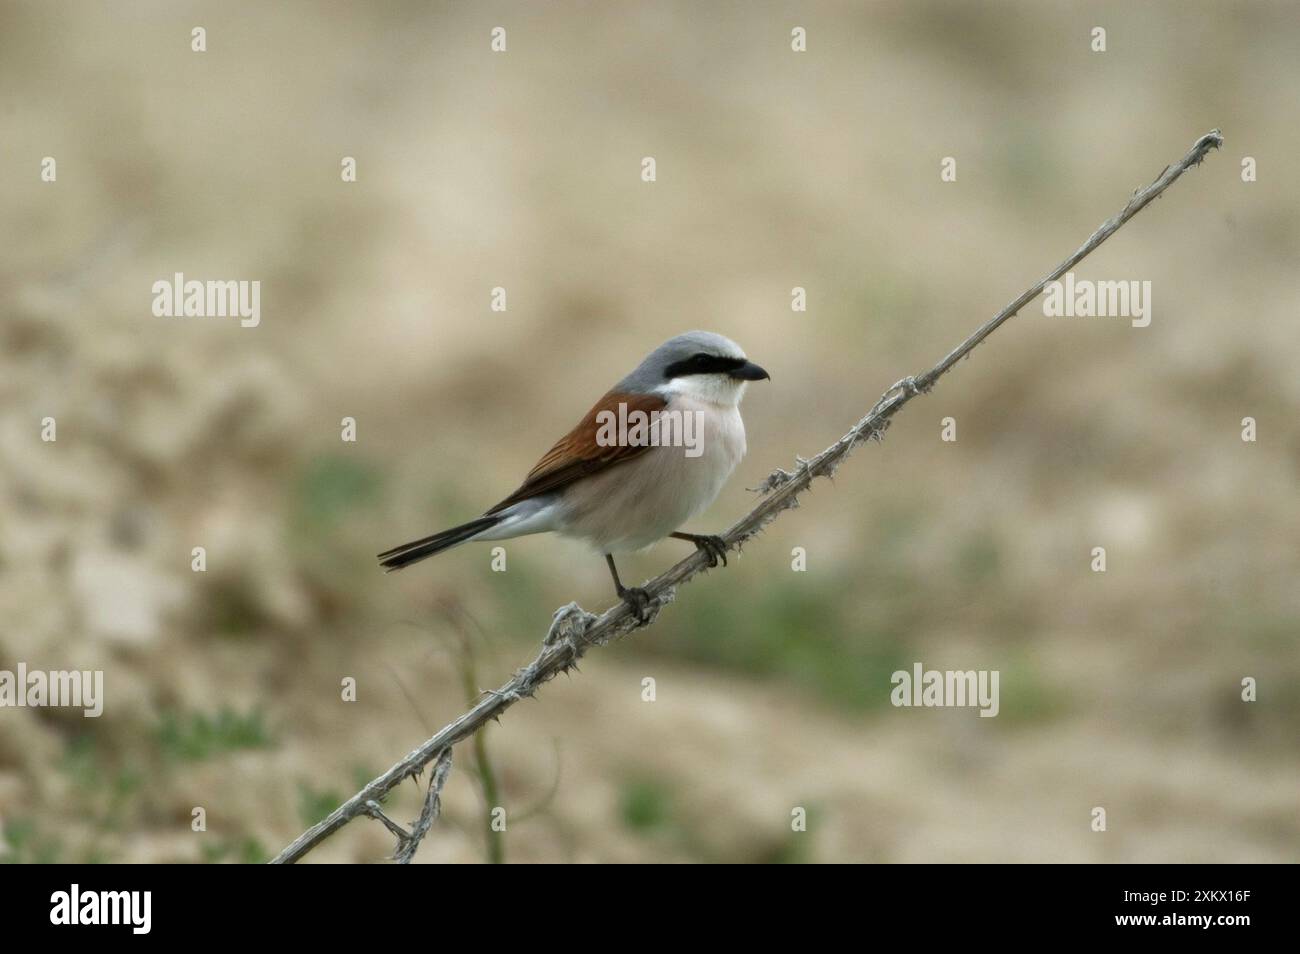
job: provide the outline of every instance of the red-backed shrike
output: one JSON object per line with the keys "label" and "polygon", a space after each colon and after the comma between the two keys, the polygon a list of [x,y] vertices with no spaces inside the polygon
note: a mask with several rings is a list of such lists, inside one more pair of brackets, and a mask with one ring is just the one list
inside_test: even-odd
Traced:
{"label": "red-backed shrike", "polygon": [[588,542],[606,557],[618,595],[643,617],[647,596],[640,588],[622,586],[612,554],[640,550],[668,536],[689,541],[708,554],[712,566],[726,554],[720,537],[677,532],[677,528],[710,506],[746,451],[745,430],[738,408],[748,382],[769,378],[767,371],[748,360],[739,345],[715,333],[693,331],[668,340],[601,398],[572,431],[558,441],[533,468],[518,489],[479,518],[379,554],[383,567],[397,570],[467,541],[493,541],[552,531]]}

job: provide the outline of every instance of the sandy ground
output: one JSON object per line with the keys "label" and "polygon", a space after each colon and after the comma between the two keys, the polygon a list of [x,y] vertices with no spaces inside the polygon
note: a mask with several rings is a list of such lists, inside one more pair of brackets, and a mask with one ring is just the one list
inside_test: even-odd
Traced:
{"label": "sandy ground", "polygon": [[[762,476],[836,440],[893,380],[929,365],[1068,252],[1211,126],[1229,142],[1079,268],[1079,277],[1152,281],[1154,320],[1048,319],[1031,306],[740,557],[689,586],[654,629],[600,652],[490,729],[486,744],[507,831],[491,836],[475,754],[458,751],[443,824],[417,861],[484,861],[489,836],[511,861],[1296,861],[1300,709],[1296,287],[1297,22],[1286,5],[868,4],[195,4],[7,5],[0,14],[0,211],[15,237],[0,255],[0,664],[104,670],[107,702],[99,720],[65,709],[0,709],[0,854],[11,860],[260,861],[463,708],[467,640],[479,689],[497,685],[533,654],[553,608],[572,599],[597,610],[610,600],[603,561],[574,544],[533,538],[508,544],[508,571],[493,573],[487,548],[465,548],[396,576],[377,573],[374,552],[473,515],[510,491],[534,460],[655,343],[695,326],[734,336],[774,376],[745,399],[751,454],[698,530],[720,529],[745,511]],[[1001,672],[1000,716],[889,706],[890,673],[914,664]],[[262,282],[262,323],[154,318],[150,286],[176,273]],[[379,861],[393,848],[380,825],[359,821],[312,856],[315,861]],[[682,552],[668,543],[627,561],[627,578],[650,577]],[[421,792],[408,782],[389,804],[401,822],[417,813]],[[478,623],[453,625],[440,609],[450,599]],[[492,54],[489,31],[503,23],[509,50]],[[1108,28],[1106,53],[1088,49],[1095,24]],[[808,52],[790,51],[792,26],[807,28]],[[808,311],[790,311],[792,287],[808,289]],[[939,180],[942,157],[957,158],[957,182]],[[342,157],[357,158],[357,182],[340,180]],[[642,157],[657,158],[657,181],[640,181]],[[191,28],[203,25],[208,51],[190,51]],[[1093,547],[1107,548],[1106,573],[1089,569]],[[1242,679],[1258,680],[1258,702],[1241,701]],[[1259,181],[1242,182],[1243,157],[1256,158]],[[496,286],[509,291],[505,313],[488,307]],[[1242,418],[1257,420],[1258,441],[1241,441]],[[57,181],[40,181],[45,156],[57,158]],[[339,440],[343,417],[357,421],[357,441]]]}

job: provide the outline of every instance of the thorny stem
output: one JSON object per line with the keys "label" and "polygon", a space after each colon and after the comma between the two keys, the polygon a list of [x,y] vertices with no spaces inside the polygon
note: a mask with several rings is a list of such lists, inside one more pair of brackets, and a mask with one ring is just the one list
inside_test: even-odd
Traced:
{"label": "thorny stem", "polygon": [[[644,622],[639,622],[626,603],[620,603],[597,617],[572,602],[556,611],[540,653],[499,689],[489,690],[468,710],[295,839],[270,863],[294,863],[359,815],[374,813],[367,807],[445,752],[438,766],[449,771],[451,747],[478,732],[488,721],[498,719],[514,702],[534,696],[539,688],[558,674],[569,671],[587,651],[654,622],[663,606],[674,600],[677,588],[708,568],[708,555],[698,550],[642,587],[650,597]],[[1199,138],[1181,160],[1169,166],[1150,185],[1136,191],[1120,212],[1103,223],[1078,249],[979,328],[926,373],[902,379],[883,393],[872,409],[838,441],[809,460],[798,459],[794,473],[777,469],[756,488],[763,498],[753,509],[721,536],[729,550],[738,549],[784,511],[798,506],[797,499],[817,477],[828,477],[859,444],[881,439],[894,414],[914,397],[931,389],[953,366],[1043,291],[1044,287],[1076,265],[1191,168],[1200,164],[1209,152],[1224,145],[1221,133],[1216,129]],[[419,829],[432,805],[436,817],[437,796],[431,779],[430,795],[414,832],[399,840],[398,859],[407,862],[429,826]]]}

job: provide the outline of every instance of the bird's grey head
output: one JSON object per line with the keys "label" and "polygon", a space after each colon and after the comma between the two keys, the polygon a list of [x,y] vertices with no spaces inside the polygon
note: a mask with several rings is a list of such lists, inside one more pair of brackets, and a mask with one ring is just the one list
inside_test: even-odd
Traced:
{"label": "bird's grey head", "polygon": [[626,394],[673,391],[698,392],[702,395],[734,396],[738,400],[746,382],[770,378],[762,367],[749,361],[740,346],[722,335],[704,331],[692,331],[674,337],[658,347],[630,374],[615,387]]}

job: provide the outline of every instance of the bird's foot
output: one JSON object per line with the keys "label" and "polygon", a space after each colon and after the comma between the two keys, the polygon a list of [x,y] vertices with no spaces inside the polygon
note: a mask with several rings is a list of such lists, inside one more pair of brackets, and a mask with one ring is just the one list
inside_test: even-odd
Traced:
{"label": "bird's foot", "polygon": [[688,539],[707,556],[710,567],[716,567],[720,559],[723,566],[727,566],[727,544],[720,535],[691,535]]}
{"label": "bird's foot", "polygon": [[643,624],[647,621],[649,606],[651,599],[646,590],[640,587],[620,587],[617,592],[619,597],[627,603],[639,622]]}

